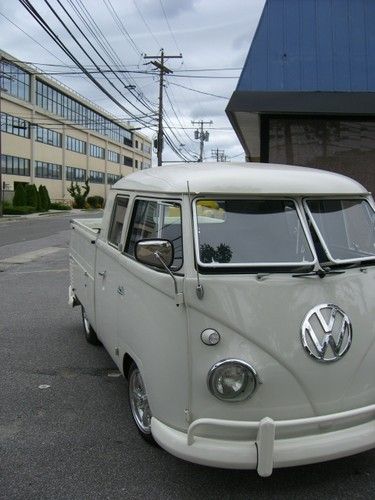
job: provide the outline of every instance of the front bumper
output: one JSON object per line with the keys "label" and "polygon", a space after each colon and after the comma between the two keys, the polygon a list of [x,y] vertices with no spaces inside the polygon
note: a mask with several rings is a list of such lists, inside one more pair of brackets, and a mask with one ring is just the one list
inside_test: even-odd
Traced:
{"label": "front bumper", "polygon": [[[180,458],[204,465],[236,469],[257,469],[258,474],[265,477],[271,475],[274,468],[301,465],[330,460],[358,453],[375,447],[375,405],[335,414],[294,420],[275,421],[267,417],[258,422],[231,421],[207,418],[198,419],[191,423],[186,433],[173,429],[153,417],[151,427],[154,438],[167,451]],[[210,429],[215,431],[216,435],[225,434],[230,430],[239,432],[245,435],[255,433],[256,439],[247,440],[221,439],[199,435],[199,429]],[[311,432],[311,428],[321,429],[313,433],[296,437],[285,437],[279,438],[277,434],[291,435],[305,431]],[[328,426],[344,426],[346,427],[332,431],[327,431]]]}

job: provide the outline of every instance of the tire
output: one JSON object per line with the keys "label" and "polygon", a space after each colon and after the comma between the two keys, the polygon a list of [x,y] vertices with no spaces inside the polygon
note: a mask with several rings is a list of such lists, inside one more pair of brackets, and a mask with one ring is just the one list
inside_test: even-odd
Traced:
{"label": "tire", "polygon": [[152,444],[156,444],[151,433],[151,419],[152,415],[149,407],[146,389],[140,372],[136,364],[132,363],[129,370],[128,377],[128,397],[131,414],[139,432],[143,439]]}
{"label": "tire", "polygon": [[101,343],[98,338],[87,317],[84,307],[82,306],[81,310],[82,312],[82,317],[83,325],[85,336],[86,341],[91,344],[94,345],[101,345]]}

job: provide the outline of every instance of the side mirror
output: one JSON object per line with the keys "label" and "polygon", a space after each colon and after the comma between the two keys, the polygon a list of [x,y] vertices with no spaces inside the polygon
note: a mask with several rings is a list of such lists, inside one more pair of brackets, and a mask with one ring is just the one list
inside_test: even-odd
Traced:
{"label": "side mirror", "polygon": [[135,250],[135,256],[138,261],[144,264],[162,269],[169,268],[173,262],[174,258],[174,249],[172,243],[168,240],[155,239],[151,240],[141,240],[136,243]]}

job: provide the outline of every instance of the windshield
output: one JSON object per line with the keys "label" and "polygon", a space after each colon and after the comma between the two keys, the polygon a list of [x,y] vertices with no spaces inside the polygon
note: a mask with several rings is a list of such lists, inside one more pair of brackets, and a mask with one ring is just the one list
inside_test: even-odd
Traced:
{"label": "windshield", "polygon": [[213,200],[204,199],[196,201],[195,209],[199,262],[202,266],[210,267],[225,266],[281,266],[304,265],[313,263],[314,259],[296,209],[295,203],[290,200],[269,200],[229,199]]}
{"label": "windshield", "polygon": [[345,200],[325,199],[317,199],[315,200],[307,200],[306,203],[308,210],[322,244],[329,258],[334,262],[338,263],[370,259],[375,257],[375,212],[366,200],[352,199]]}

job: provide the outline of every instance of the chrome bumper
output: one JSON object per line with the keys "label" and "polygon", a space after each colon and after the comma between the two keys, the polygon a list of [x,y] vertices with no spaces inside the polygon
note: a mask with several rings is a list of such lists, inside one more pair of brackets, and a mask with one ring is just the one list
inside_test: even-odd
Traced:
{"label": "chrome bumper", "polygon": [[[375,447],[375,404],[367,407],[329,415],[301,419],[277,421],[267,417],[258,422],[232,421],[207,418],[198,419],[191,423],[186,433],[175,430],[153,417],[151,427],[154,438],[160,445],[172,454],[183,459],[204,465],[241,469],[257,469],[258,474],[265,477],[271,475],[274,468],[300,465],[330,460],[358,453]],[[218,434],[231,430],[242,431],[244,435],[255,433],[256,440],[234,440],[210,438],[199,435],[199,428],[213,429]],[[317,426],[322,431],[296,437],[277,438],[278,433],[293,435],[307,430],[311,431],[311,426]],[[347,423],[346,428],[327,432],[327,426],[331,425],[338,426]],[[364,419],[369,421],[357,425],[352,422]]]}

